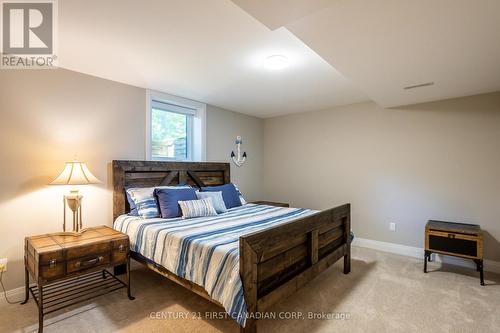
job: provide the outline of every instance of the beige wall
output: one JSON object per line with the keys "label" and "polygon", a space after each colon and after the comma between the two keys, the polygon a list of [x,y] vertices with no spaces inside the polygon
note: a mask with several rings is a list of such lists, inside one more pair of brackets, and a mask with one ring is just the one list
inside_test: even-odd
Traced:
{"label": "beige wall", "polygon": [[[486,239],[486,258],[500,261],[500,93],[496,93],[394,109],[384,109],[373,103],[363,103],[322,111],[273,118],[265,120],[264,161],[265,198],[273,200],[287,201],[296,206],[324,209],[347,202],[352,203],[352,227],[358,237],[422,247],[424,226],[428,218],[478,223],[488,232]],[[397,223],[397,232],[389,232],[389,222]]]}
{"label": "beige wall", "polygon": [[[9,257],[8,271],[4,276],[7,290],[21,286],[23,282],[23,240],[26,235],[60,231],[62,227],[62,195],[69,190],[64,187],[47,185],[63,167],[65,161],[73,159],[76,153],[78,159],[88,162],[90,169],[104,184],[84,188],[84,222],[86,226],[112,224],[112,197],[109,168],[110,161],[114,159],[145,159],[145,122],[146,90],[66,70],[5,70],[0,73],[0,165],[0,258]],[[262,120],[209,106],[207,112],[207,160],[227,161],[237,133],[243,136],[250,157],[247,165],[240,169],[232,167],[233,179],[250,199],[260,197],[257,173],[261,172],[262,162]]]}
{"label": "beige wall", "polygon": [[237,184],[247,200],[260,200],[262,191],[263,153],[263,120],[253,117],[211,106],[207,107],[207,144],[206,156],[208,161],[221,161],[228,162],[232,150],[236,153],[235,137],[241,135],[243,140],[242,151],[247,152],[248,158],[243,167],[238,167],[233,164],[231,166],[231,172],[233,181]]}

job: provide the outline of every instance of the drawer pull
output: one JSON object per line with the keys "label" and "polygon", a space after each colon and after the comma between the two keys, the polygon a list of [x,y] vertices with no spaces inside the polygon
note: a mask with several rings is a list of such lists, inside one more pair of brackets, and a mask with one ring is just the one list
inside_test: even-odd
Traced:
{"label": "drawer pull", "polygon": [[448,236],[448,238],[454,239],[456,235],[454,234],[449,233]]}
{"label": "drawer pull", "polygon": [[75,265],[78,269],[78,267],[82,267],[94,265],[100,263],[104,258],[103,256],[99,256],[99,257],[92,259],[84,261],[79,261],[75,263]]}
{"label": "drawer pull", "polygon": [[55,259],[51,259],[49,262],[49,268],[54,268],[56,266],[57,262],[57,260]]}
{"label": "drawer pull", "polygon": [[119,251],[121,252],[125,250],[125,246],[122,244],[120,244],[118,248]]}

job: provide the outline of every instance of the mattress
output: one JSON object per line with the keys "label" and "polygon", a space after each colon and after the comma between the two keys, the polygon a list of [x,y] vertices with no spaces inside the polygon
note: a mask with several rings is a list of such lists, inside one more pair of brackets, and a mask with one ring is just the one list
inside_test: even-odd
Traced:
{"label": "mattress", "polygon": [[315,211],[309,209],[276,207],[264,205],[247,204],[243,206],[233,208],[222,214],[216,216],[187,219],[178,218],[170,219],[143,219],[139,217],[124,215],[118,217],[114,224],[114,228],[129,235],[130,239],[131,249],[156,264],[160,265],[179,276],[197,284],[205,289],[210,296],[222,304],[228,314],[242,326],[246,323],[247,312],[239,270],[239,237],[246,234],[279,225],[315,213]]}

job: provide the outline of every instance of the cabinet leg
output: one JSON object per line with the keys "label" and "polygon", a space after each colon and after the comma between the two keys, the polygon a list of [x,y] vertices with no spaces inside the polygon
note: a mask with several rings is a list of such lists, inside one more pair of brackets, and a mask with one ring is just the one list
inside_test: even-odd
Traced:
{"label": "cabinet leg", "polygon": [[480,280],[480,284],[483,286],[485,285],[484,280],[484,273],[483,260],[480,260],[479,263]]}
{"label": "cabinet leg", "polygon": [[43,316],[44,318],[43,311],[43,287],[40,283],[38,286],[39,304],[38,303],[39,314],[39,326],[38,333],[43,333]]}
{"label": "cabinet leg", "polygon": [[480,274],[480,283],[483,287],[485,285],[484,282],[484,273],[483,260],[479,259],[474,259],[474,261],[476,264],[476,269]]}
{"label": "cabinet leg", "polygon": [[25,297],[24,301],[19,304],[23,305],[26,304],[28,302],[29,298],[29,273],[27,268],[25,266]]}
{"label": "cabinet leg", "polygon": [[133,300],[136,298],[131,295],[131,287],[130,270],[130,258],[128,258],[126,266],[127,282],[127,293],[129,300]]}
{"label": "cabinet leg", "polygon": [[430,253],[427,251],[425,251],[424,258],[424,273],[427,273],[427,262],[430,257]]}

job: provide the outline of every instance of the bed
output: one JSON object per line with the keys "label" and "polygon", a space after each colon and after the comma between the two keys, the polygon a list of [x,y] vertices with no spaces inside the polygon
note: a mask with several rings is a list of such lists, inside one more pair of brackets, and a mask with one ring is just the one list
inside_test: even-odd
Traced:
{"label": "bed", "polygon": [[257,332],[256,319],[273,304],[287,297],[337,261],[344,258],[344,274],[350,273],[350,205],[348,204],[319,212],[307,209],[274,207],[264,205],[248,204],[230,209],[227,213],[212,217],[189,219],[144,219],[127,215],[129,209],[124,188],[184,184],[200,187],[226,184],[230,182],[230,165],[226,163],[188,162],[113,161],[113,212],[115,229],[126,233],[130,236],[132,258],[154,271],[189,289],[208,300],[222,307],[240,326],[242,332]]}

